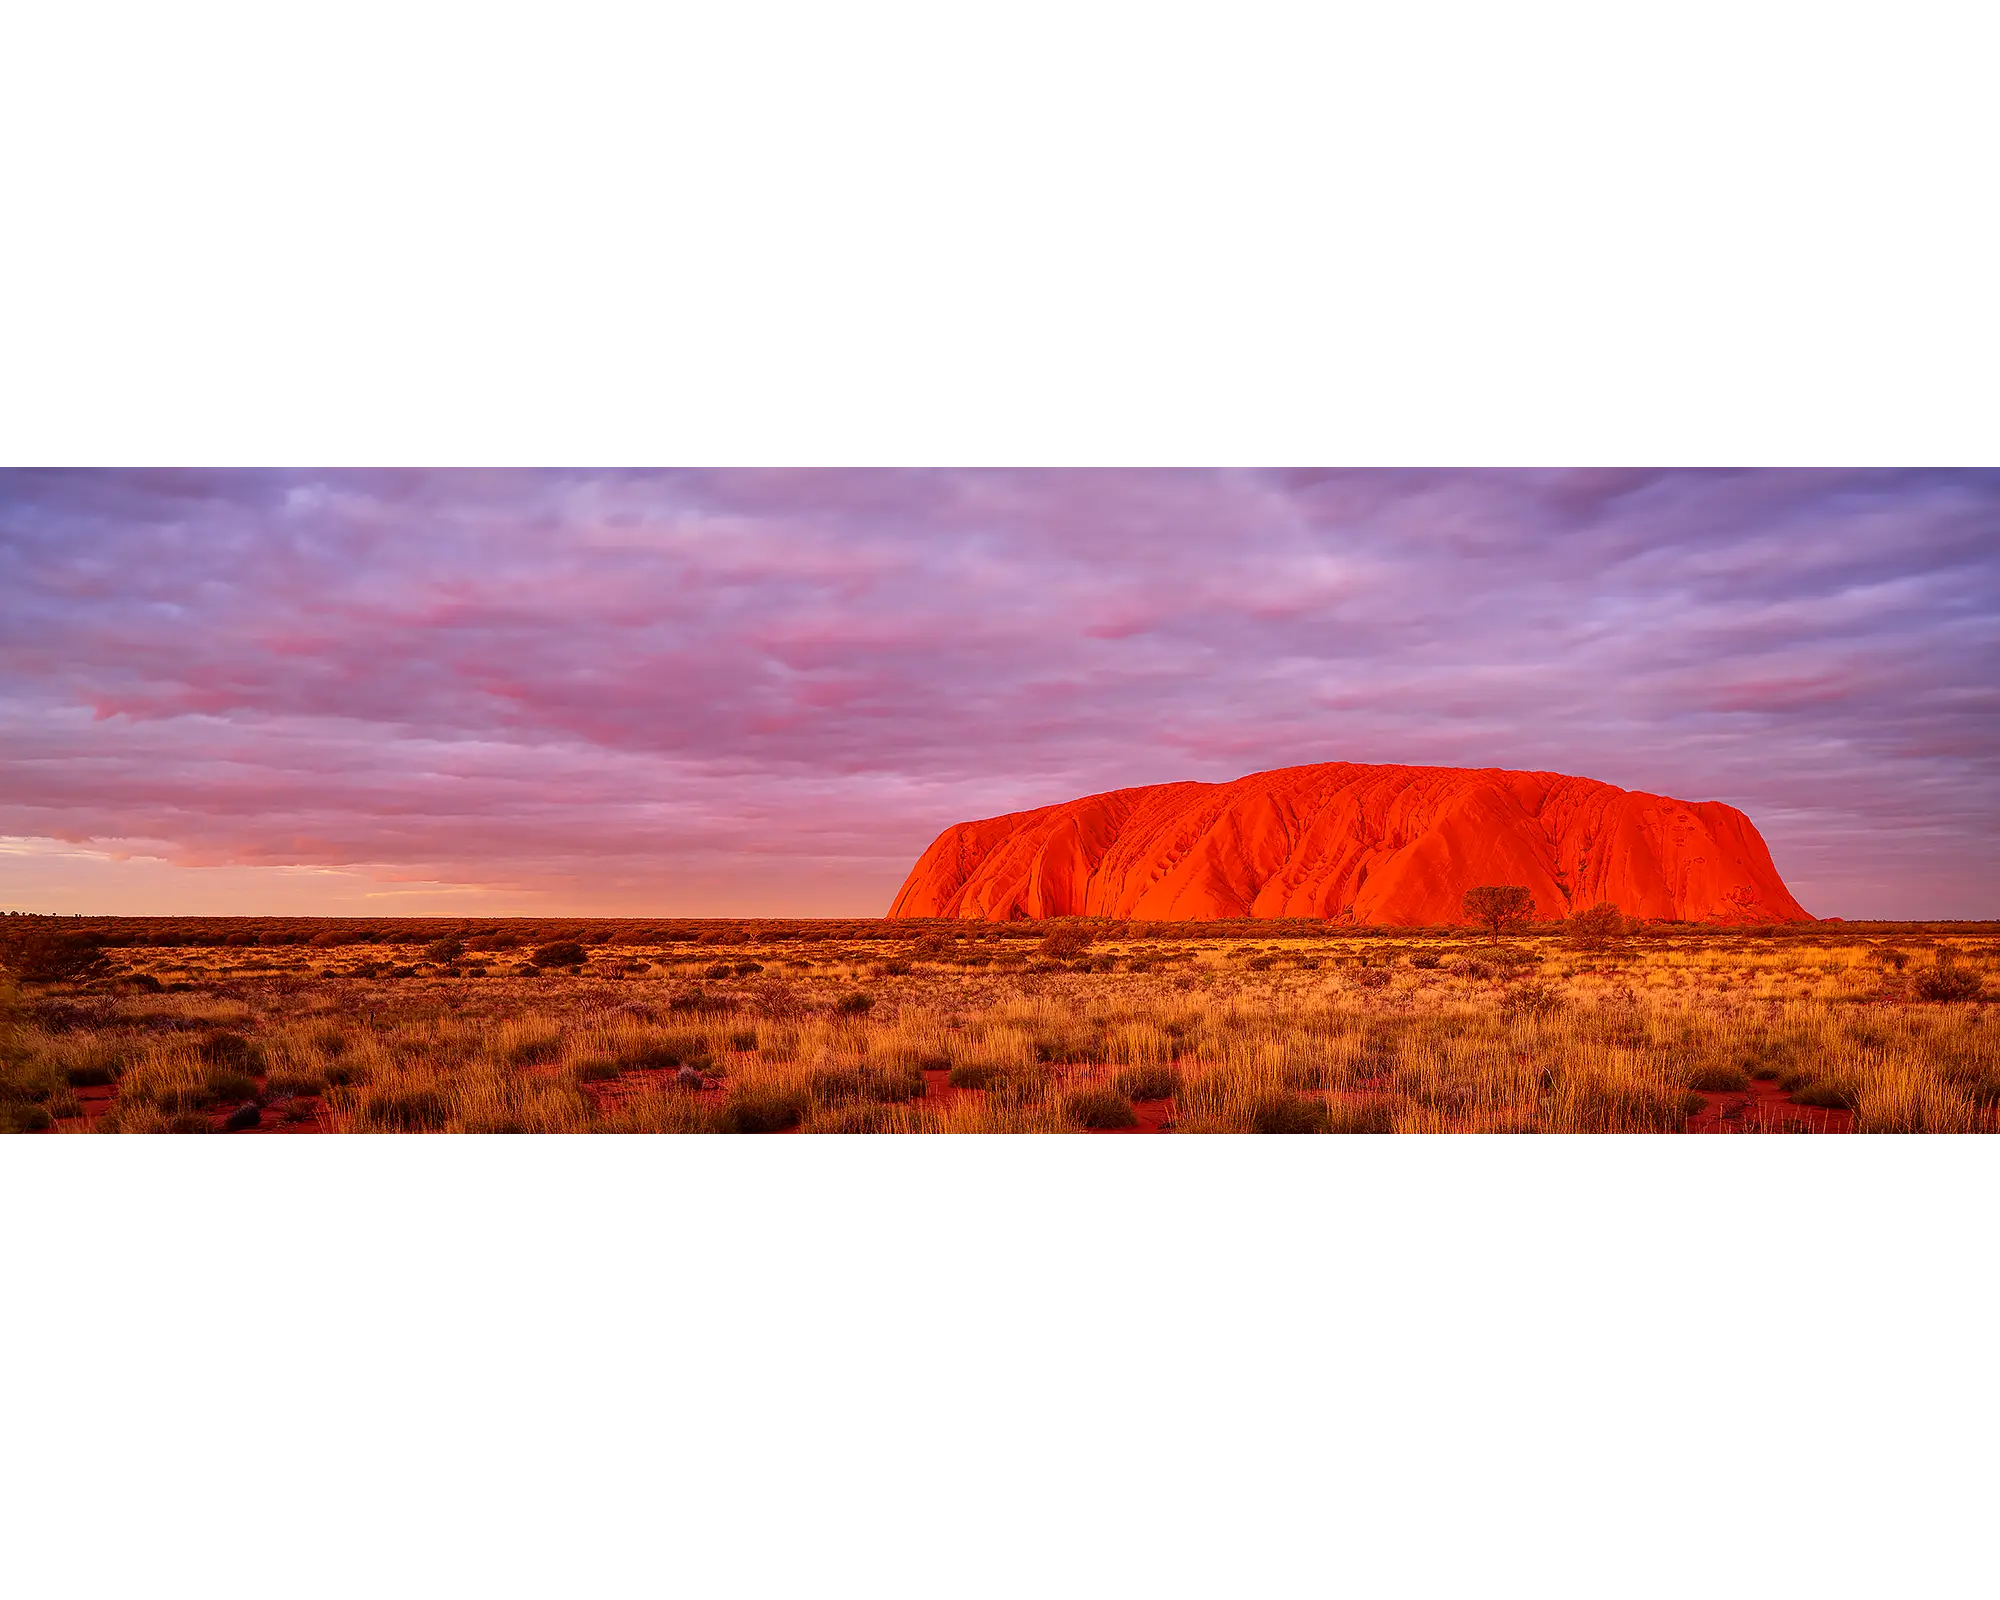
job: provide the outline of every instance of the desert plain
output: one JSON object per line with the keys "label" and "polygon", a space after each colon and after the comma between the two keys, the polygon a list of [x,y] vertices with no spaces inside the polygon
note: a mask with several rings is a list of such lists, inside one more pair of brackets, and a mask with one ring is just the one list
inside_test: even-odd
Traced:
{"label": "desert plain", "polygon": [[1358,929],[1302,919],[1159,923],[1063,918],[1040,921],[626,921],[45,918],[0,917],[0,1126],[14,1132],[343,1133],[435,1132],[776,1133],[2000,1132],[2000,924],[1801,923],[1726,928],[1664,923],[1542,923],[1496,937],[1469,926]]}

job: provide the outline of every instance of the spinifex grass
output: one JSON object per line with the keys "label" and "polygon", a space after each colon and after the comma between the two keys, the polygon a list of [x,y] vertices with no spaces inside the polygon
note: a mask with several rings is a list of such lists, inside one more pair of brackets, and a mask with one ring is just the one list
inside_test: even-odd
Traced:
{"label": "spinifex grass", "polygon": [[[1882,1131],[2000,1131],[2000,936],[1985,928],[1632,929],[1598,949],[1549,931],[1490,943],[1468,930],[1345,930],[1303,924],[1095,926],[1091,940],[1049,940],[1060,928],[866,924],[374,924],[353,930],[219,923],[138,934],[111,922],[105,969],[82,981],[9,988],[0,1009],[0,1127],[205,1132],[246,1099],[283,1109],[262,1124],[348,1131],[539,1131],[1068,1132],[1124,1125],[1133,1101],[1168,1104],[1147,1121],[1181,1132],[1432,1131],[1666,1132],[1722,1101],[1796,1107],[1787,1125]],[[556,966],[521,959],[555,942],[574,946]],[[242,970],[250,947],[269,970]]]}

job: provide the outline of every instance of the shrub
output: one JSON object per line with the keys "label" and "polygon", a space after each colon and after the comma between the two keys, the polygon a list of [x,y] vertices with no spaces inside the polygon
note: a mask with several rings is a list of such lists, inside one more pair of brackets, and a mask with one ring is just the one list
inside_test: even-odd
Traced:
{"label": "shrub", "polygon": [[669,1012],[688,1014],[704,1014],[731,1010],[731,1002],[726,998],[710,994],[698,987],[680,990],[668,1000]]}
{"label": "shrub", "polygon": [[1094,943],[1095,935],[1089,928],[1072,924],[1065,924],[1054,929],[1037,944],[1037,952],[1044,956],[1056,960],[1072,960],[1082,955]]}
{"label": "shrub", "polygon": [[1717,1064],[1694,1068],[1685,1075],[1685,1083],[1690,1090],[1713,1093],[1736,1092],[1747,1090],[1751,1081],[1748,1073],[1739,1067]]}
{"label": "shrub", "polygon": [[1531,892],[1523,885],[1490,885],[1468,888],[1463,895],[1462,908],[1467,919],[1486,928],[1490,937],[1526,926],[1534,911]]}
{"label": "shrub", "polygon": [[716,1112],[714,1125],[720,1133],[778,1133],[797,1126],[802,1119],[807,1103],[807,1096],[797,1089],[742,1089],[734,1092]]}
{"label": "shrub", "polygon": [[892,1070],[862,1066],[819,1069],[810,1076],[810,1091],[814,1099],[829,1103],[864,1100],[881,1103],[899,1103],[924,1096],[927,1087],[921,1072],[914,1070]]}
{"label": "shrub", "polygon": [[1346,975],[1349,982],[1363,989],[1378,990],[1387,987],[1391,981],[1391,975],[1387,967],[1361,966],[1351,969]]}
{"label": "shrub", "polygon": [[1625,935],[1627,928],[1623,914],[1615,903],[1604,901],[1574,913],[1565,924],[1565,939],[1571,946],[1582,950],[1599,951]]}
{"label": "shrub", "polygon": [[1134,1101],[1172,1098],[1179,1093],[1182,1081],[1180,1072],[1175,1066],[1163,1065],[1131,1065],[1119,1071],[1113,1081],[1119,1092]]}
{"label": "shrub", "polygon": [[230,1069],[241,1073],[254,1075],[262,1072],[264,1065],[263,1055],[258,1046],[241,1034],[224,1030],[216,1030],[206,1034],[199,1047],[199,1054],[204,1062],[214,1067]]}
{"label": "shrub", "polygon": [[1310,1099],[1288,1094],[1272,1093],[1259,1096],[1251,1103],[1248,1113],[1249,1131],[1259,1134],[1313,1134],[1329,1132],[1332,1126],[1327,1103],[1316,1098]]}
{"label": "shrub", "polygon": [[0,1105],[0,1133],[32,1133],[45,1131],[53,1127],[55,1119],[46,1107],[38,1104],[14,1105]]}
{"label": "shrub", "polygon": [[1409,963],[1413,968],[1425,970],[1435,970],[1441,965],[1441,959],[1435,952],[1424,952],[1412,956]]}
{"label": "shrub", "polygon": [[1513,988],[1507,995],[1503,1005],[1503,1012],[1508,1015],[1547,1016],[1562,1009],[1564,999],[1560,989],[1538,982],[1524,982]]}
{"label": "shrub", "polygon": [[202,1088],[202,1098],[208,1104],[217,1105],[241,1102],[254,1098],[257,1092],[256,1080],[246,1073],[232,1068],[210,1068],[205,1077]]}
{"label": "shrub", "polygon": [[439,964],[449,964],[458,960],[465,952],[465,944],[461,939],[454,937],[446,937],[433,942],[424,947],[423,954],[426,959]]}
{"label": "shrub", "polygon": [[579,1063],[575,1069],[575,1076],[579,1083],[602,1081],[617,1078],[623,1069],[618,1061],[604,1057],[590,1057]]}
{"label": "shrub", "polygon": [[1810,1082],[1791,1094],[1791,1099],[1797,1104],[1828,1109],[1852,1111],[1857,1108],[1857,1098],[1850,1086],[1821,1080]]}
{"label": "shrub", "polygon": [[873,1008],[874,998],[858,990],[844,996],[836,1002],[833,1008],[836,1014],[844,1016],[863,1016]]}
{"label": "shrub", "polygon": [[350,942],[350,935],[341,931],[329,929],[313,934],[306,942],[308,947],[324,949],[341,946]]}
{"label": "shrub", "polygon": [[81,980],[103,972],[105,964],[98,936],[85,933],[51,933],[37,930],[22,936],[6,953],[7,963],[21,981],[39,984]]}
{"label": "shrub", "polygon": [[1005,1081],[1006,1075],[1005,1070],[996,1064],[983,1062],[965,1062],[953,1066],[947,1076],[947,1085],[953,1088],[975,1090],[988,1090]]}
{"label": "shrub", "polygon": [[587,953],[581,944],[573,940],[549,942],[535,950],[530,958],[530,964],[539,968],[556,968],[580,966],[587,960]]}
{"label": "shrub", "polygon": [[1935,965],[1917,976],[1914,983],[1915,993],[1920,999],[1931,1002],[1962,1002],[1980,999],[1983,993],[1983,983],[1979,975],[1969,968],[1960,966],[1942,950]]}
{"label": "shrub", "polygon": [[1063,1099],[1062,1110],[1066,1119],[1086,1129],[1106,1129],[1132,1127],[1138,1123],[1131,1101],[1115,1089],[1103,1087],[1087,1087],[1070,1091]]}
{"label": "shrub", "polygon": [[383,1086],[365,1089],[355,1104],[356,1119],[364,1127],[374,1126],[402,1132],[430,1132],[443,1130],[448,1119],[448,1108],[442,1095],[431,1089]]}
{"label": "shrub", "polygon": [[1247,970],[1254,971],[1262,971],[1269,970],[1275,963],[1275,957],[1269,954],[1258,954],[1250,959],[1246,964]]}

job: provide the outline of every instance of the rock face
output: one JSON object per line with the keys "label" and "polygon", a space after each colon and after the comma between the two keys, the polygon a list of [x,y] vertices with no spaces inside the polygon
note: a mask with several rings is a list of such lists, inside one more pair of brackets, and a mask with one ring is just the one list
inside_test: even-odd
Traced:
{"label": "rock face", "polygon": [[1333,919],[1368,925],[1418,926],[1461,923],[1464,890],[1489,883],[1526,885],[1539,918],[1555,918],[1607,899],[1638,918],[1718,923],[1813,920],[1786,889],[1757,830],[1741,812],[1720,802],[1684,802],[1552,773],[1325,763],[1254,774],[1225,784],[1182,782],[1125,789],[946,829],[920,858],[897,895],[889,916],[997,921],[1067,915],[1157,920],[1253,917]]}

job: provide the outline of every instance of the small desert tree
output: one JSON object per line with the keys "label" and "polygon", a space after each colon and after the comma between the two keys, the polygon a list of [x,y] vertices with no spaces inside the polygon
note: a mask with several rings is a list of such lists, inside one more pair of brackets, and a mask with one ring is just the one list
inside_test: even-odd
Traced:
{"label": "small desert tree", "polygon": [[1463,910],[1467,918],[1486,927],[1491,939],[1503,931],[1512,931],[1525,926],[1532,916],[1533,902],[1529,888],[1516,885],[1470,887],[1463,896]]}
{"label": "small desert tree", "polygon": [[1601,951],[1628,932],[1624,918],[1617,904],[1605,901],[1576,912],[1567,921],[1565,928],[1567,942],[1576,948],[1589,951]]}
{"label": "small desert tree", "polygon": [[1053,959],[1072,960],[1082,956],[1094,942],[1095,934],[1091,928],[1077,923],[1065,921],[1048,933],[1040,942],[1038,948],[1040,953]]}

